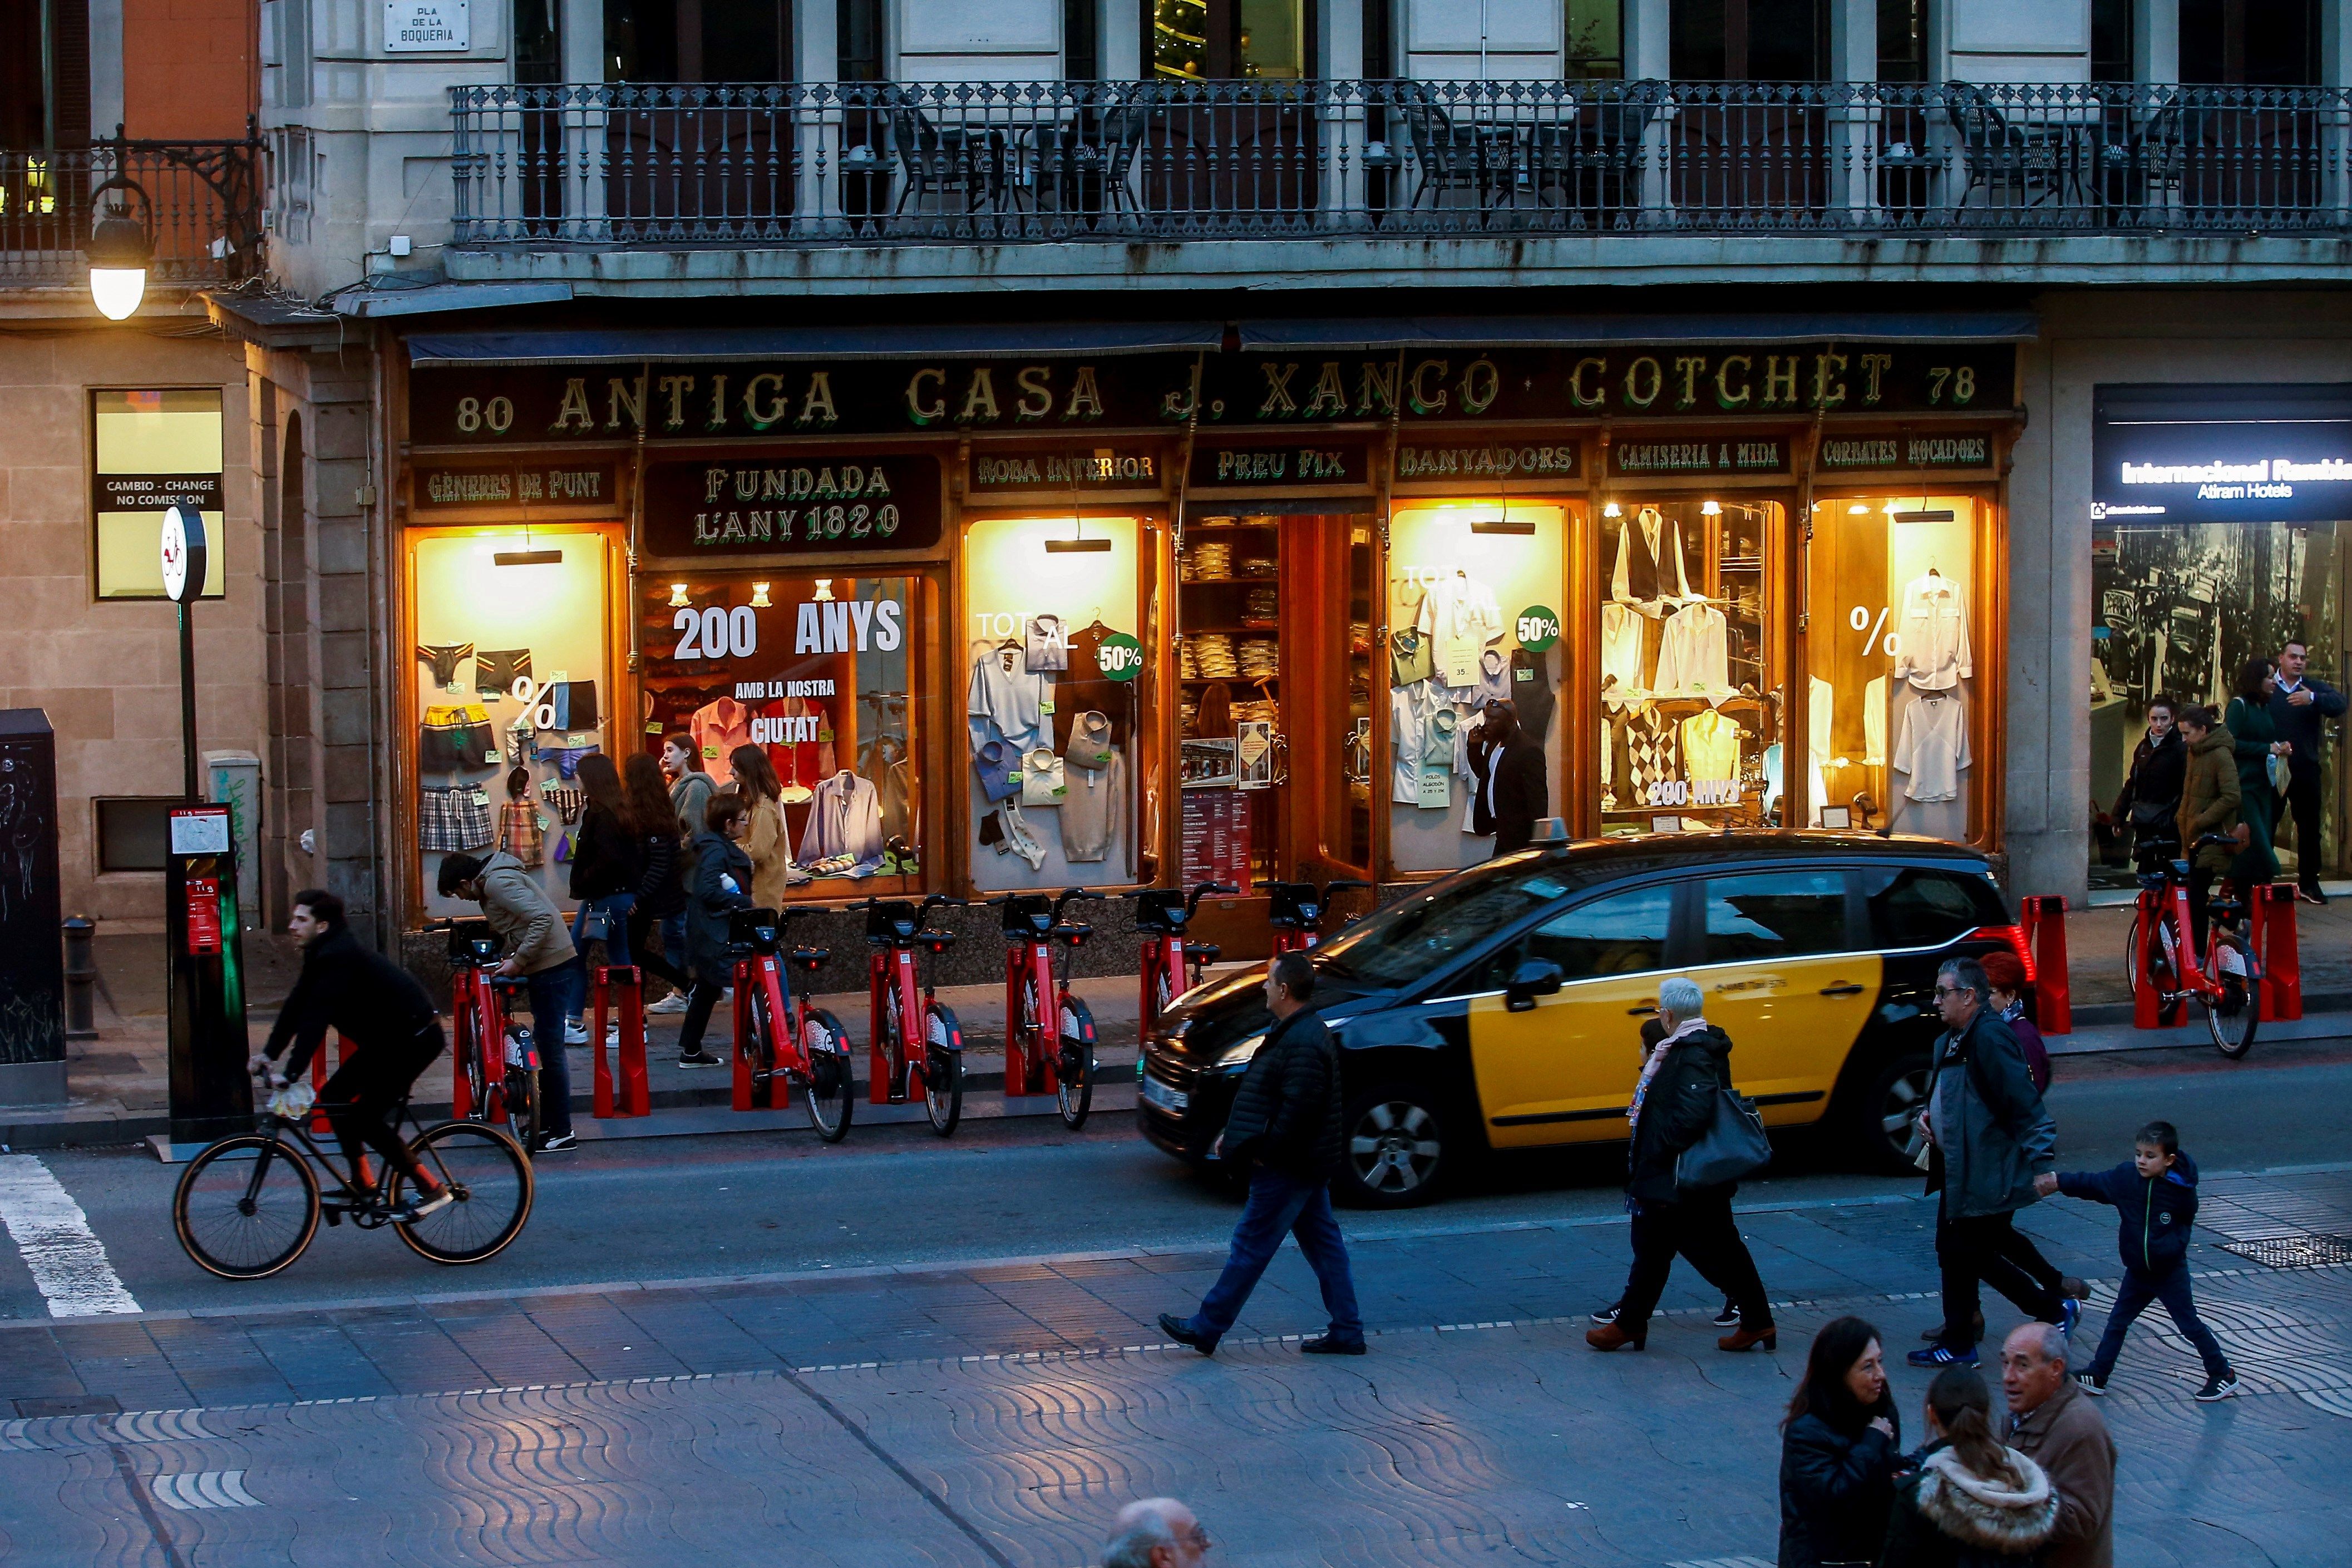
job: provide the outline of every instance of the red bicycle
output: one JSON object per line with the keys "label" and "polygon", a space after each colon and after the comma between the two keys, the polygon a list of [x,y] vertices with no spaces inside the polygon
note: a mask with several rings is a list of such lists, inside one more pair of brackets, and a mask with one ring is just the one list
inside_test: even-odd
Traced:
{"label": "red bicycle", "polygon": [[1269,884],[1270,958],[1292,951],[1312,950],[1322,937],[1321,924],[1328,910],[1330,895],[1348,890],[1370,889],[1371,883],[1359,879],[1340,879],[1328,882],[1319,892],[1311,881]]}
{"label": "red bicycle", "polygon": [[1005,1095],[1055,1094],[1062,1121],[1072,1131],[1082,1128],[1090,1110],[1095,1067],[1096,1031],[1089,1008],[1068,989],[1066,960],[1056,956],[1082,945],[1092,934],[1091,925],[1063,921],[1063,910],[1073,900],[1101,899],[1101,893],[1072,887],[1056,897],[1044,894],[1006,894],[987,902],[1001,909],[1007,943]]}
{"label": "red bicycle", "polygon": [[[954,1012],[936,1000],[936,959],[956,941],[954,933],[928,927],[934,908],[965,908],[965,900],[934,893],[921,902],[867,900],[866,938],[873,949],[868,965],[871,1008],[869,1099],[872,1103],[904,1103],[920,1092],[932,1130],[943,1138],[952,1133],[960,1121],[963,1095],[962,1036]],[[932,957],[932,968],[919,974],[918,951]]]}
{"label": "red bicycle", "polygon": [[1201,900],[1209,894],[1232,895],[1238,891],[1233,885],[1205,880],[1187,893],[1181,889],[1143,889],[1124,896],[1137,900],[1136,924],[1146,939],[1141,945],[1139,1013],[1141,1035],[1147,1037],[1179,995],[1201,984],[1202,971],[1222,956],[1218,944],[1188,942],[1185,932]]}
{"label": "red bicycle", "polygon": [[495,974],[504,942],[486,921],[448,921],[430,927],[447,932],[447,954],[452,971],[453,1067],[453,1119],[505,1127],[522,1149],[535,1152],[541,1118],[538,1085],[541,1058],[530,1031],[513,1020],[509,1012],[517,995],[528,988],[526,978]]}
{"label": "red bicycle", "polygon": [[[2212,1044],[2226,1058],[2242,1059],[2254,1044],[2260,1016],[2261,964],[2236,922],[2248,908],[2244,900],[2224,892],[2207,900],[2207,940],[2201,956],[2194,942],[2189,896],[2191,862],[2168,858],[2137,875],[2141,890],[2130,937],[2137,984],[2154,987],[2162,1025],[2177,1024],[2183,1003],[2193,999],[2204,1013]],[[2208,834],[2189,849],[2190,856],[2210,846],[2236,849],[2235,838]]]}
{"label": "red bicycle", "polygon": [[[852,1118],[854,1084],[846,1036],[836,1017],[809,1002],[809,979],[827,962],[830,950],[802,945],[782,952],[781,936],[791,917],[803,910],[735,910],[730,917],[730,948],[734,957],[734,1110],[781,1109],[789,1104],[792,1085],[803,1087],[807,1121],[824,1142],[838,1142],[847,1132]],[[798,985],[784,971],[786,963],[800,978]]]}

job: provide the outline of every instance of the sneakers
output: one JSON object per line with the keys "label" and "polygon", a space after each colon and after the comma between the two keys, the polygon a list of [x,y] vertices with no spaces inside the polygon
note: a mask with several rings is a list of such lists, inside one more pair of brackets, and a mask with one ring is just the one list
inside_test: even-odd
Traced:
{"label": "sneakers", "polygon": [[568,1131],[563,1132],[544,1134],[539,1142],[536,1152],[540,1153],[569,1152],[574,1150],[578,1143],[577,1134]]}
{"label": "sneakers", "polygon": [[688,1010],[688,999],[682,993],[674,992],[658,1001],[646,1005],[644,1011],[646,1016],[683,1016]]}
{"label": "sneakers", "polygon": [[698,1050],[681,1056],[677,1060],[677,1066],[682,1068],[690,1068],[723,1066],[721,1058],[705,1050]]}
{"label": "sneakers", "polygon": [[2237,1396],[2242,1388],[2233,1373],[2216,1378],[2209,1378],[2193,1397],[2201,1403],[2218,1402]]}
{"label": "sneakers", "polygon": [[[1925,1342],[1931,1344],[1942,1342],[1946,1337],[1946,1330],[1944,1324],[1939,1323],[1923,1331],[1919,1338]],[[1972,1325],[1972,1342],[1981,1342],[1985,1333],[1986,1322],[1982,1312],[1979,1309],[1974,1315]],[[2069,1292],[2077,1296],[2087,1293],[2082,1289],[2076,1289]]]}
{"label": "sneakers", "polygon": [[[392,1222],[405,1225],[412,1224],[451,1205],[454,1201],[454,1195],[446,1186],[443,1186],[436,1194],[428,1198],[414,1199],[391,1214]],[[2233,1383],[2228,1385],[2233,1393],[2236,1387]]]}
{"label": "sneakers", "polygon": [[1906,1360],[1912,1366],[1927,1369],[1940,1369],[1951,1366],[1975,1367],[1980,1363],[1974,1345],[1958,1348],[1941,1342],[1909,1352]]}
{"label": "sneakers", "polygon": [[[2323,889],[2316,885],[2311,885],[2298,888],[2298,897],[2300,900],[2315,905],[2325,905],[2328,900]],[[2214,1395],[2214,1397],[2228,1397],[2228,1394]],[[2230,1385],[2233,1391],[2235,1386],[2232,1382]]]}
{"label": "sneakers", "polygon": [[1342,1342],[1328,1332],[1320,1336],[1303,1342],[1299,1347],[1300,1353],[1313,1355],[1363,1355],[1367,1353],[1367,1345],[1361,1341]]}
{"label": "sneakers", "polygon": [[2074,1381],[2084,1393],[2094,1397],[2104,1397],[2107,1392],[2105,1378],[2086,1371],[2074,1373]]}
{"label": "sneakers", "polygon": [[1158,1327],[1174,1342],[1187,1346],[1204,1355],[1214,1355],[1218,1341],[1201,1334],[1192,1329],[1186,1321],[1168,1313],[1160,1313],[1158,1318]]}
{"label": "sneakers", "polygon": [[1727,1297],[1718,1311],[1712,1320],[1713,1324],[1718,1328],[1734,1329],[1740,1325],[1741,1318],[1738,1306]]}
{"label": "sneakers", "polygon": [[577,1020],[567,1020],[564,1026],[564,1042],[566,1046],[586,1046],[590,1039],[588,1031],[583,1024]]}
{"label": "sneakers", "polygon": [[2080,1321],[2082,1313],[2082,1304],[2079,1299],[2073,1297],[2062,1298],[2062,1319],[2059,1325],[2071,1342]]}
{"label": "sneakers", "polygon": [[1615,1323],[1622,1312],[1622,1301],[1613,1302],[1590,1314],[1590,1318],[1592,1322],[1599,1325],[1608,1325]]}

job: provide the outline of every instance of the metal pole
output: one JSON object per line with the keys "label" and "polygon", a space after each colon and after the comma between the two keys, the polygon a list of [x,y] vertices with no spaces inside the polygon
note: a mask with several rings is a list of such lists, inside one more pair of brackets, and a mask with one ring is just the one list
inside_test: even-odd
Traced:
{"label": "metal pole", "polygon": [[192,605],[184,601],[177,605],[184,764],[184,798],[193,803],[203,799],[199,777],[196,723],[196,692],[194,671]]}

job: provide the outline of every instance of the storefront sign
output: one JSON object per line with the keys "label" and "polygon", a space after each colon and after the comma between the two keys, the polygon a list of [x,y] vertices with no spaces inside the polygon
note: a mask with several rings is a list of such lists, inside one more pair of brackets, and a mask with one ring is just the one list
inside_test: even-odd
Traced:
{"label": "storefront sign", "polygon": [[459,467],[418,466],[414,471],[413,508],[419,512],[530,505],[616,510],[619,500],[618,469],[615,464],[523,464]]}
{"label": "storefront sign", "polygon": [[1406,445],[1398,449],[1395,479],[1400,484],[1463,479],[1491,480],[1516,479],[1573,479],[1580,470],[1580,444],[1571,441],[1538,445],[1503,445],[1431,447]]}
{"label": "storefront sign", "polygon": [[1307,354],[1151,354],[1093,360],[716,362],[700,364],[419,368],[411,374],[411,436],[421,446],[670,438],[701,440],[914,432],[1034,434],[1192,426],[1209,433],[1348,424],[1465,425],[1518,421],[1825,413],[1895,415],[1926,410],[2007,410],[2014,398],[2015,348],[2004,343],[1855,346],[1823,343],[1607,349],[1457,349]]}
{"label": "storefront sign", "polygon": [[1928,434],[1874,434],[1860,436],[1826,436],[1821,443],[1817,467],[1825,471],[1913,469],[1984,468],[1992,463],[1993,441],[1988,433],[1973,432]]}
{"label": "storefront sign", "polygon": [[787,453],[770,457],[664,462],[647,466],[645,483],[644,550],[649,556],[667,558],[807,554],[824,552],[913,552],[935,546],[940,538],[940,468],[935,456],[902,453],[809,456]]}
{"label": "storefront sign", "polygon": [[1219,490],[1364,488],[1371,483],[1370,447],[1361,441],[1330,441],[1271,445],[1237,445],[1203,439],[1197,441],[1192,453],[1187,488],[1195,493]]}
{"label": "storefront sign", "polygon": [[196,511],[218,512],[223,509],[221,475],[217,473],[157,474],[102,474],[94,475],[95,506],[100,512],[159,511],[179,507]]}
{"label": "storefront sign", "polygon": [[1164,469],[1163,455],[1156,447],[1065,446],[974,449],[970,458],[968,493],[975,496],[1039,490],[1064,495],[1092,490],[1160,490]]}
{"label": "storefront sign", "polygon": [[1666,475],[1781,473],[1788,471],[1788,443],[1778,437],[1731,440],[1682,439],[1663,441],[1621,440],[1611,447],[1611,471],[1621,477],[1643,478]]}
{"label": "storefront sign", "polygon": [[2101,388],[2093,406],[2093,520],[2158,519],[2168,523],[2293,522],[2338,520],[2352,514],[2352,387]]}
{"label": "storefront sign", "polygon": [[383,0],[383,47],[387,53],[461,51],[470,48],[469,0]]}

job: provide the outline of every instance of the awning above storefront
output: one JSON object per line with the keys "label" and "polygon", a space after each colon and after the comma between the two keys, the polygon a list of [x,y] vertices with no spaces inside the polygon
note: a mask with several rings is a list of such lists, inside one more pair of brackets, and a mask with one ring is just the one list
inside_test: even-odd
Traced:
{"label": "awning above storefront", "polygon": [[1129,353],[1217,349],[1224,339],[1223,322],[916,324],[757,328],[592,328],[417,333],[408,339],[411,365],[436,366],[790,360],[794,359],[962,359],[1053,354]]}
{"label": "awning above storefront", "polygon": [[1655,344],[1707,342],[2022,342],[2038,337],[2037,317],[2029,310],[1947,312],[1833,312],[1787,314],[1634,314],[1568,317],[1426,317],[1421,318],[1244,321],[1239,323],[1240,346],[1245,350],[1369,350],[1466,345],[1484,347],[1575,347],[1625,343]]}

